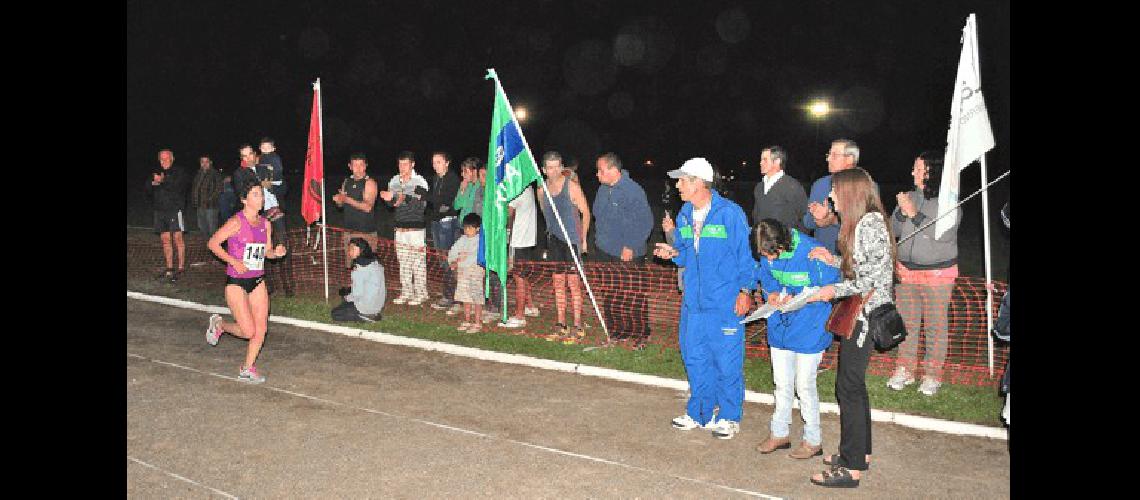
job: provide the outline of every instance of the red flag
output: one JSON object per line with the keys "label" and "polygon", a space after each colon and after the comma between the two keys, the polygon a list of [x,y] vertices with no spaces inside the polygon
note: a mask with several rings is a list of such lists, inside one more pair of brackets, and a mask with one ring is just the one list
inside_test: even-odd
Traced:
{"label": "red flag", "polygon": [[302,217],[310,224],[321,216],[322,195],[321,184],[323,180],[323,153],[321,139],[321,126],[320,89],[319,84],[314,85],[314,93],[308,142],[308,148],[305,165],[301,210]]}

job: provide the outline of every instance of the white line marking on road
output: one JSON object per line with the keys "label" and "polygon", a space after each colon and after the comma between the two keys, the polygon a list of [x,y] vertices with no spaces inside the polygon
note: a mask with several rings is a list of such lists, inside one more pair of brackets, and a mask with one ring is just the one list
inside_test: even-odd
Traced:
{"label": "white line marking on road", "polygon": [[156,466],[135,458],[128,455],[127,458],[132,461],[141,465],[154,469],[177,479],[187,482],[228,498],[237,500],[239,497],[230,494],[220,490],[205,485],[175,473],[168,471]]}
{"label": "white line marking on road", "polygon": [[[667,476],[680,480],[722,489],[756,497],[775,499],[781,498],[758,492],[736,488],[695,478],[691,478],[597,457],[572,452],[508,438],[497,437],[476,431],[421,419],[353,405],[263,384],[252,386],[318,402],[402,420],[410,421],[473,436],[502,441],[543,451],[644,472],[651,474]],[[235,381],[239,381],[234,377],[227,376],[127,352],[127,357],[169,366],[205,375]]]}

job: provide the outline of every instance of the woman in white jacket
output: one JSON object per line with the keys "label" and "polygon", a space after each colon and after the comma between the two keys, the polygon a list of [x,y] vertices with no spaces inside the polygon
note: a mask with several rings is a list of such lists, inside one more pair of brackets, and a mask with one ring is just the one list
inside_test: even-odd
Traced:
{"label": "woman in white jacket", "polygon": [[359,237],[350,239],[348,251],[353,263],[351,274],[352,287],[339,290],[345,302],[332,309],[331,314],[333,320],[358,322],[367,321],[379,321],[386,296],[384,269],[366,240]]}

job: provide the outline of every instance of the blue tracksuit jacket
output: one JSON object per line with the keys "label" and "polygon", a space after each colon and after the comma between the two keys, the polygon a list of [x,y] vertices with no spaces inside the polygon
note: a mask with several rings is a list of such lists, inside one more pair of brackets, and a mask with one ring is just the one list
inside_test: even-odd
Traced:
{"label": "blue tracksuit jacket", "polygon": [[693,246],[692,203],[685,203],[678,215],[674,232],[675,248],[679,253],[672,261],[686,270],[683,275],[684,287],[679,329],[679,342],[690,385],[691,395],[687,407],[687,414],[703,426],[711,420],[714,406],[719,406],[718,419],[740,422],[744,395],[743,371],[744,349],[744,330],[733,310],[740,288],[755,289],[754,270],[756,266],[749,244],[750,228],[743,210],[735,203],[722,197],[715,190],[712,194],[711,207],[700,232],[700,252]]}
{"label": "blue tracksuit jacket", "polygon": [[[808,253],[814,248],[823,246],[820,242],[792,228],[792,244],[790,249],[771,262],[762,256],[756,268],[755,278],[760,282],[766,300],[768,293],[778,292],[796,295],[806,286],[821,286],[839,282],[841,277],[839,269],[808,258]],[[770,346],[803,354],[814,354],[822,352],[831,344],[833,336],[824,328],[832,307],[829,302],[812,302],[799,310],[788,313],[775,312],[767,320],[768,342]]]}

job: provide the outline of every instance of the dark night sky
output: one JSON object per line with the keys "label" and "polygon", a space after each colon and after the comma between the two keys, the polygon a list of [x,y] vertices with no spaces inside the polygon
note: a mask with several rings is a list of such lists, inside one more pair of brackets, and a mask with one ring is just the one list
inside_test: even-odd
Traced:
{"label": "dark night sky", "polygon": [[[312,81],[322,77],[325,112],[326,170],[339,177],[351,151],[366,151],[374,174],[394,171],[397,151],[410,148],[419,155],[418,170],[427,176],[429,151],[443,148],[456,157],[486,155],[492,97],[492,83],[483,79],[486,67],[496,68],[513,103],[531,109],[523,130],[536,155],[552,147],[583,159],[583,167],[591,167],[598,152],[616,150],[636,177],[661,175],[690,156],[706,156],[719,168],[733,167],[743,179],[757,178],[760,147],[776,142],[790,151],[789,172],[807,185],[826,170],[823,156],[832,137],[854,138],[864,150],[861,162],[881,183],[907,183],[913,158],[923,149],[944,147],[961,31],[968,13],[978,13],[982,86],[998,146],[989,154],[991,179],[1009,168],[1009,2],[1003,1],[608,2],[593,0],[577,1],[459,2],[423,0],[415,2],[223,2],[128,2],[127,31],[128,186],[140,185],[161,147],[172,147],[181,167],[196,167],[196,155],[208,153],[226,170],[237,165],[237,145],[267,135],[275,138],[288,170],[303,169]],[[814,96],[827,96],[842,112],[817,126],[800,108]],[[963,175],[963,190],[977,185],[976,174]],[[653,171],[639,164],[653,158]]]}

